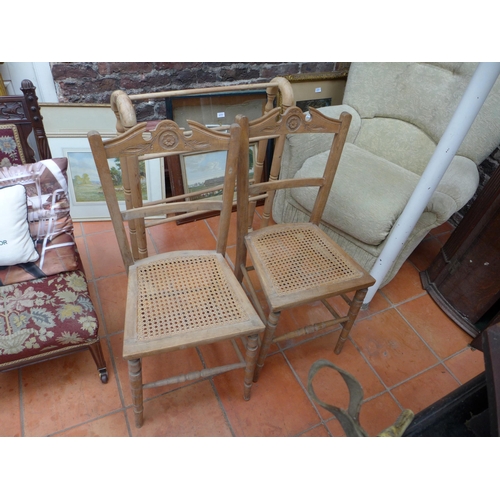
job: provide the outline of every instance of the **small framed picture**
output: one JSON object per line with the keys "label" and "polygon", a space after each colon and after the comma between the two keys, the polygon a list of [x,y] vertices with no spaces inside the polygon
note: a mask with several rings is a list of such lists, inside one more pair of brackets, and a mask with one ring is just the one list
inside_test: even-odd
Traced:
{"label": "small framed picture", "polygon": [[[170,157],[177,160],[178,164],[176,166],[179,173],[180,185],[176,194],[194,194],[186,198],[190,200],[197,199],[204,197],[222,197],[227,151],[219,151],[209,153],[197,153],[181,155],[178,157]],[[257,145],[250,145],[249,152],[249,174],[250,180],[253,179],[254,170],[256,158]],[[218,212],[206,212],[208,213],[200,214],[177,221],[177,224],[181,224],[218,215]],[[207,190],[212,190],[208,193],[196,194]],[[220,190],[213,190],[219,186]],[[236,200],[236,190],[234,195]]]}
{"label": "small framed picture", "polygon": [[[48,138],[53,157],[68,157],[68,188],[70,199],[71,215],[74,221],[100,220],[109,220],[109,214],[97,170],[87,138],[77,137],[59,138]],[[163,162],[159,159],[152,159],[141,162],[141,181],[143,200],[157,200],[164,197],[164,181]],[[108,159],[111,174],[120,199],[120,192],[124,201],[124,196],[119,158]],[[122,208],[126,203],[122,201]]]}
{"label": "small framed picture", "polygon": [[[224,182],[224,177],[227,155],[227,151],[217,151],[217,152],[181,155],[181,168],[184,194],[191,193],[195,196],[189,199],[195,199],[201,196],[196,196],[196,192],[211,189],[217,186],[221,186],[220,193],[210,193],[210,197],[222,195],[222,186]],[[255,165],[255,155],[256,145],[251,145],[249,149],[249,173],[250,179],[252,179]]]}
{"label": "small framed picture", "polygon": [[[221,93],[198,94],[183,96],[177,96],[166,99],[166,118],[173,120],[181,127],[189,128],[187,119],[193,120],[210,128],[221,127],[227,127],[235,121],[235,117],[239,114],[243,114],[251,120],[258,118],[263,115],[267,99],[267,92],[263,89],[255,91],[232,91]],[[225,162],[225,152],[213,152],[215,153],[171,156],[165,158],[165,162],[171,194],[175,196],[207,189],[215,185],[222,185],[223,181]],[[252,145],[249,150],[250,158],[250,174],[252,177],[256,159],[257,145]],[[269,151],[264,162],[264,178],[267,178],[267,172],[271,154]],[[196,220],[195,218],[187,218],[176,222],[180,224]],[[202,218],[210,217],[215,214],[209,213],[197,217]]]}
{"label": "small framed picture", "polygon": [[284,76],[291,83],[297,107],[306,112],[310,107],[317,108],[341,104],[347,79],[348,71],[347,69],[337,71],[318,73],[308,73]]}

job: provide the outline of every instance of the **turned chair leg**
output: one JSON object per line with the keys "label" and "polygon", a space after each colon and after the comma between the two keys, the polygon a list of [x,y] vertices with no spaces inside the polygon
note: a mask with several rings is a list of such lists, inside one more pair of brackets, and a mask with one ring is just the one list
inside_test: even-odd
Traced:
{"label": "turned chair leg", "polygon": [[108,374],[100,340],[90,345],[89,344],[89,349],[92,356],[97,367],[102,384],[108,382]]}
{"label": "turned chair leg", "polygon": [[348,318],[344,325],[334,350],[335,354],[340,354],[345,342],[356,319],[360,310],[364,299],[367,293],[368,289],[364,288],[356,292],[351,304],[348,314]]}
{"label": "turned chair leg", "polygon": [[143,393],[142,374],[141,359],[128,360],[128,371],[134,409],[135,426],[138,428],[142,427],[143,421]]}
{"label": "turned chair leg", "polygon": [[273,340],[275,331],[280,317],[280,313],[275,313],[271,312],[268,317],[265,331],[262,344],[259,355],[254,372],[253,381],[257,382],[261,371]]}
{"label": "turned chair leg", "polygon": [[253,378],[257,360],[258,348],[258,334],[253,334],[255,335],[251,335],[247,338],[246,361],[245,373],[244,382],[244,399],[249,401]]}

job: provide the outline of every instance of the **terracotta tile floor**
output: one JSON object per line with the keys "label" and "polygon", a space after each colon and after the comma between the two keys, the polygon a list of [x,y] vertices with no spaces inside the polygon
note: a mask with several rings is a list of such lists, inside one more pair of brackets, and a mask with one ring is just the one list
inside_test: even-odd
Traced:
{"label": "terracotta tile floor", "polygon": [[[343,436],[342,428],[333,416],[310,401],[306,389],[308,371],[313,362],[321,358],[329,359],[356,376],[363,386],[365,399],[360,416],[361,423],[370,435],[375,435],[394,422],[404,407],[418,412],[484,370],[482,353],[469,349],[470,338],[443,313],[421,287],[418,270],[425,270],[453,228],[447,224],[434,230],[417,248],[392,282],[377,292],[368,309],[362,312],[341,355],[336,356],[332,350],[340,329],[283,344],[272,350],[258,383],[253,385],[251,401],[245,402],[242,396],[243,370],[217,376],[212,379],[153,389],[145,391],[145,425],[138,431],[133,423],[126,362],[121,357],[126,277],[110,223],[105,222],[76,223],[77,244],[81,253],[101,322],[102,343],[110,375],[109,384],[101,384],[89,352],[83,352],[26,368],[0,374],[0,436]],[[216,218],[178,226],[152,228],[149,232],[150,252],[186,248],[194,239],[199,247],[212,248]],[[144,381],[152,380],[159,373],[173,373],[178,366],[201,367],[200,353],[205,363],[232,355],[226,344],[213,347],[182,351],[146,359],[143,364]],[[347,407],[347,391],[337,374],[325,369],[314,382],[317,395],[331,404]],[[306,318],[322,315],[320,308],[314,305],[284,315],[282,327],[294,327]],[[234,258],[235,231],[233,226],[230,238],[229,259]]]}

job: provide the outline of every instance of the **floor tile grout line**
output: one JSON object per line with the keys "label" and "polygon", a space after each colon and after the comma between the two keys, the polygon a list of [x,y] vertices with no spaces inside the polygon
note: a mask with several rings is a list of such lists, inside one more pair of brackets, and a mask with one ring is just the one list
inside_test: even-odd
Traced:
{"label": "floor tile grout line", "polygon": [[[87,256],[87,261],[90,268],[91,279],[86,278],[89,283],[93,283],[95,292],[97,299],[98,305],[97,303],[99,313],[98,317],[102,319],[103,326],[100,323],[99,327],[104,329],[104,335],[108,334],[104,311],[99,291],[97,284],[92,260],[86,236],[84,230],[84,226],[81,222],[81,231]],[[83,273],[88,274],[85,272],[85,268]]]}
{"label": "floor tile grout line", "polygon": [[238,437],[234,430],[234,429],[230,421],[229,417],[221,399],[220,396],[213,379],[215,377],[211,376],[209,379],[210,384],[222,413],[225,421],[227,425],[232,437]]}
{"label": "floor tile grout line", "polygon": [[325,422],[321,422],[319,423],[314,425],[304,431],[298,433],[293,436],[294,437],[301,437],[305,434],[315,429],[320,427],[325,429],[326,432],[329,437],[334,437],[328,428]]}
{"label": "floor tile grout line", "polygon": [[84,246],[86,253],[88,265],[90,266],[90,271],[91,279],[93,280],[95,279],[95,275],[94,268],[90,252],[89,247],[84,229],[84,227],[82,223],[81,225],[81,229]]}
{"label": "floor tile grout line", "polygon": [[[198,379],[187,382],[180,386],[162,393],[149,397],[144,397],[143,401],[144,407],[146,403],[147,403],[163,397],[165,397],[175,393],[189,387],[192,387],[203,382],[207,381],[211,383],[212,389],[216,391],[212,384],[213,384],[213,376],[209,376],[207,377],[201,377]],[[221,409],[223,412],[225,420],[232,435],[232,437],[237,437],[225,413],[225,408]],[[128,405],[124,405],[123,409],[126,410],[133,409],[133,405],[132,403]],[[216,399],[218,398],[218,392],[215,393]],[[145,421],[147,417],[145,413]],[[134,437],[132,432],[131,437]]]}
{"label": "floor tile grout line", "polygon": [[18,379],[19,401],[20,421],[21,433],[21,437],[25,437],[25,422],[24,399],[24,394],[22,376],[22,368],[18,368]]}
{"label": "floor tile grout line", "polygon": [[456,357],[461,354],[466,352],[471,349],[472,349],[470,345],[467,345],[462,349],[445,358],[442,359],[441,362],[447,369],[457,381],[460,385],[461,386],[465,384],[466,383],[462,383],[454,373],[453,370],[446,365],[446,361],[448,361]]}
{"label": "floor tile grout line", "polygon": [[[209,376],[208,379],[217,401],[218,405],[222,412],[227,425],[232,436],[232,437],[236,437],[236,434],[231,423],[224,406],[222,402],[218,391],[213,380],[213,376]],[[207,367],[205,360],[201,351],[197,346],[196,351],[204,369],[208,368]]]}
{"label": "floor tile grout line", "polygon": [[[395,308],[413,301],[420,298],[427,296],[428,296],[428,292],[425,290],[423,290],[422,293],[409,297],[399,302],[395,302],[390,299],[386,294],[384,294],[384,298],[390,303],[393,308]],[[379,292],[383,293],[383,289]]]}
{"label": "floor tile grout line", "polygon": [[[441,365],[442,366],[446,369],[448,373],[452,374],[449,369],[448,370],[446,366],[442,360],[438,360],[436,363],[424,369],[402,381],[390,387],[389,390],[392,390],[399,387],[404,384],[414,379],[431,370],[432,370]],[[453,377],[457,382],[460,386],[463,385],[454,375]]]}
{"label": "floor tile grout line", "polygon": [[[349,337],[348,340],[349,340],[368,366],[376,376],[381,384],[384,388],[384,390],[373,397],[377,397],[387,392],[391,393],[390,392],[390,388],[385,382],[381,376],[370,362],[368,358],[353,338]],[[371,397],[363,400],[363,403],[374,398]],[[396,402],[400,407],[402,411],[403,409],[402,407],[396,399]]]}
{"label": "floor tile grout line", "polygon": [[[361,349],[349,335],[348,339],[351,343],[358,352],[384,388],[384,390],[370,397],[363,400],[363,404],[368,401],[380,396],[387,392],[390,393],[391,397],[396,401],[401,410],[405,410],[399,402],[391,392],[391,387],[387,386],[377,371],[372,365]],[[296,344],[285,347],[285,346],[278,345],[279,350],[276,352],[268,354],[270,355],[275,354],[280,351],[285,357],[288,360],[285,353],[288,350],[300,346],[304,344],[334,333],[341,328],[338,328],[328,331],[322,333],[314,337],[301,341]]]}
{"label": "floor tile grout line", "polygon": [[403,406],[399,401],[392,393],[391,388],[385,382],[375,368],[370,362],[368,358],[364,353],[360,347],[353,338],[349,337],[348,339],[353,345],[363,359],[381,383],[385,390],[375,395],[370,397],[363,400],[363,404],[376,398],[381,396],[387,392],[395,402],[402,412],[404,410]]}
{"label": "floor tile grout line", "polygon": [[436,367],[442,365],[451,376],[461,385],[463,385],[452,372],[444,363],[445,360],[455,356],[458,353],[463,351],[468,347],[465,347],[457,353],[455,353],[449,357],[441,359],[420,335],[417,331],[408,321],[397,308],[395,305],[393,307],[403,319],[435,357],[438,361],[436,363],[398,383],[393,386],[386,385],[385,383],[364,354],[360,347],[358,346],[353,338],[349,337],[351,341],[367,363],[377,375],[383,385],[386,389],[396,401],[403,411],[404,409],[397,399],[392,393],[393,389],[421,375],[427,371]]}
{"label": "floor tile grout line", "polygon": [[[112,415],[118,414],[123,412],[126,420],[127,420],[126,409],[122,407],[118,409],[112,410],[102,415],[96,416],[78,423],[74,425],[69,426],[60,430],[55,431],[45,435],[45,437],[57,437],[57,435],[88,424],[102,419]],[[122,437],[127,437],[126,435]]]}
{"label": "floor tile grout line", "polygon": [[[115,357],[114,353],[109,336],[108,335],[105,339],[108,349],[113,370],[114,378],[115,376],[120,402],[123,409],[126,409],[124,390],[121,380],[118,373],[118,368],[116,365]],[[125,413],[126,422],[127,430],[130,436],[132,436],[131,427],[126,411]]]}
{"label": "floor tile grout line", "polygon": [[[126,426],[129,437],[133,436],[131,429],[131,427],[127,413],[126,408],[122,384],[118,374],[118,370],[115,362],[114,355],[109,337],[113,334],[108,331],[108,327],[106,322],[106,318],[102,304],[101,296],[97,282],[104,277],[96,277],[91,256],[83,223],[82,224],[82,236],[84,237],[84,241],[89,263],[91,267],[91,271],[99,308],[100,316],[103,321],[104,335],[100,338],[105,341],[107,345],[114,376],[116,380],[116,384],[120,401],[124,414]],[[108,230],[100,232],[112,232]],[[98,232],[91,234],[100,234]]]}
{"label": "floor tile grout line", "polygon": [[413,326],[409,321],[403,314],[400,310],[396,308],[397,312],[401,317],[420,339],[424,344],[437,359],[440,362],[433,366],[435,367],[437,364],[441,364],[450,375],[458,382],[460,386],[463,385],[447,366],[443,363],[443,358],[436,353],[435,351]]}
{"label": "floor tile grout line", "polygon": [[290,361],[286,355],[285,352],[281,352],[281,353],[285,360],[294,377],[305,394],[312,407],[316,413],[320,420],[320,423],[324,423],[324,420],[319,410],[309,394],[307,390],[304,386],[300,378],[293,367]]}

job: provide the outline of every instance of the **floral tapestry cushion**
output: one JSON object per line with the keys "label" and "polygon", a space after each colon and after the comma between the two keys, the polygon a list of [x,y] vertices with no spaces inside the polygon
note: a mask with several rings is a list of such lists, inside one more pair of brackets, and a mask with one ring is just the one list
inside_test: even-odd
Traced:
{"label": "floral tapestry cushion", "polygon": [[73,233],[73,224],[70,214],[67,175],[67,158],[54,158],[30,164],[16,165],[0,168],[0,188],[20,184],[25,187],[28,201],[28,218],[30,234],[40,257],[37,261],[8,266],[0,266],[0,285],[5,285],[43,277],[78,269],[80,264]]}
{"label": "floral tapestry cushion", "polygon": [[25,163],[25,159],[19,134],[16,126],[12,124],[0,124],[0,167],[3,167],[12,165]]}
{"label": "floral tapestry cushion", "polygon": [[0,218],[0,266],[7,266],[27,263],[37,261],[39,256],[29,231],[27,213],[27,199],[25,187],[19,184],[6,187],[0,187],[0,212],[2,215]]}
{"label": "floral tapestry cushion", "polygon": [[92,344],[98,337],[98,320],[88,292],[86,280],[83,271],[75,271],[25,282],[0,287],[0,368],[13,364],[20,359],[24,360],[48,355],[54,351],[71,349],[78,345]]}

